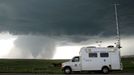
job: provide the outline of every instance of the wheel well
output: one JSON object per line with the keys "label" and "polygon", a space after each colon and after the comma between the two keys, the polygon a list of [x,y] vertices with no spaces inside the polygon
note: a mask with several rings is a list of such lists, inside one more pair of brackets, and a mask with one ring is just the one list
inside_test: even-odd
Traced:
{"label": "wheel well", "polygon": [[103,66],[101,70],[104,68],[108,68],[109,71],[109,67],[107,66]]}
{"label": "wheel well", "polygon": [[64,70],[66,68],[70,68],[72,70],[70,66],[66,66],[62,69]]}

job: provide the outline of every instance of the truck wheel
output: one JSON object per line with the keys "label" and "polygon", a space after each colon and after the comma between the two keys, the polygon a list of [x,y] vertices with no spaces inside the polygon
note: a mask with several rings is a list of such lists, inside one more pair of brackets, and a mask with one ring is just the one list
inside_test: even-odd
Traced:
{"label": "truck wheel", "polygon": [[65,69],[63,70],[65,74],[71,74],[72,71],[70,67],[65,67],[67,68],[63,68]]}
{"label": "truck wheel", "polygon": [[109,72],[109,68],[108,67],[104,67],[103,66],[102,71],[104,74],[108,74]]}

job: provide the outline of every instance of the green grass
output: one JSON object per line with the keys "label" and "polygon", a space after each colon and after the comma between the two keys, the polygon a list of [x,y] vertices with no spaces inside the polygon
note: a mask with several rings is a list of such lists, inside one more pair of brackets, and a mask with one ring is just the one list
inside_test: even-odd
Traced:
{"label": "green grass", "polygon": [[121,72],[129,72],[134,73],[134,58],[124,58],[122,59],[123,67],[123,71]]}
{"label": "green grass", "polygon": [[[9,73],[13,72],[17,73],[15,72],[32,73],[45,73],[56,74],[60,74],[62,73],[60,65],[60,63],[65,62],[65,60],[45,60],[29,59],[0,59],[0,72],[11,72]],[[122,59],[123,65],[123,71],[118,71],[120,72],[124,72],[122,73],[127,72],[134,73],[134,58],[124,58]],[[59,65],[56,65],[57,64]]]}
{"label": "green grass", "polygon": [[55,66],[54,64],[58,64],[64,61],[65,60],[60,61],[62,60],[43,60],[29,59],[7,59],[9,60],[5,59],[1,59],[0,62],[0,72],[25,72],[23,73],[27,72],[25,73],[31,72],[35,72],[33,73],[37,72],[52,73],[62,73],[60,68],[60,64],[59,66]]}

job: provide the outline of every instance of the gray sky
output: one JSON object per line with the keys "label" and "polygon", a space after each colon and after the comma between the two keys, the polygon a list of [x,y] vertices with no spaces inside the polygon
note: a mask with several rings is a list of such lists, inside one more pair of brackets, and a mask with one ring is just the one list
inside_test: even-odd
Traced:
{"label": "gray sky", "polygon": [[101,33],[103,35],[113,35],[115,31],[115,26],[114,28],[115,22],[114,13],[114,9],[112,4],[116,3],[120,3],[120,6],[118,6],[118,10],[121,30],[122,34],[132,34],[134,21],[133,22],[134,16],[134,9],[133,0],[0,0],[0,31],[8,31],[13,34],[30,34],[55,35],[63,35],[61,34],[68,35],[96,35]]}
{"label": "gray sky", "polygon": [[[18,47],[22,52],[23,53],[24,51],[24,55],[26,55],[25,51],[30,51],[34,57],[38,56],[39,53],[43,53],[42,51],[44,50],[44,54],[47,55],[42,57],[50,58],[54,53],[55,48],[57,45],[68,45],[68,43],[80,44],[82,42],[91,39],[91,35],[94,38],[93,36],[97,36],[107,38],[111,36],[115,36],[116,34],[116,29],[115,21],[114,8],[112,4],[117,3],[121,4],[118,7],[119,20],[121,35],[126,36],[133,36],[134,34],[134,20],[134,5],[134,1],[132,0],[0,0],[0,32],[8,32],[13,35],[18,37],[15,41],[14,43],[17,49]],[[46,54],[50,53],[50,57]]]}

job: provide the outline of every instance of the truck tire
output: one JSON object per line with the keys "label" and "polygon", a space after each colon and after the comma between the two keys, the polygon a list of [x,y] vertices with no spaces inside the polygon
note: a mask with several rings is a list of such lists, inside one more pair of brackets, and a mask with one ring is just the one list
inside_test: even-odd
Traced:
{"label": "truck tire", "polygon": [[109,68],[107,67],[103,67],[102,69],[102,73],[107,74],[109,73]]}
{"label": "truck tire", "polygon": [[71,74],[72,72],[71,68],[69,67],[65,67],[63,70],[65,74]]}

